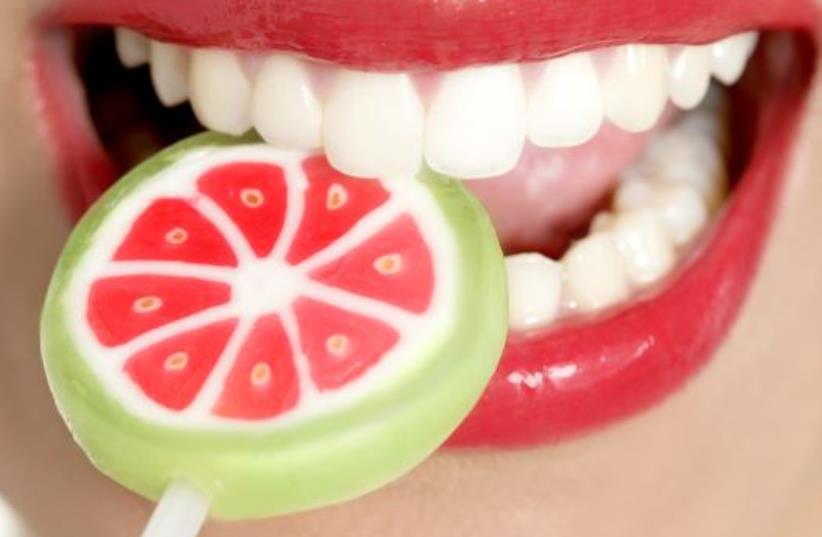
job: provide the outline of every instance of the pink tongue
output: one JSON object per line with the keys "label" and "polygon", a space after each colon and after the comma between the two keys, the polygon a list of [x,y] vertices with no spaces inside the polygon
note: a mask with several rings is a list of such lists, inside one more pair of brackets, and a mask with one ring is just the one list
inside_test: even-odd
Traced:
{"label": "pink tongue", "polygon": [[607,123],[595,138],[582,146],[566,149],[544,149],[528,144],[517,167],[506,175],[489,179],[464,181],[465,185],[482,201],[492,218],[505,253],[519,251],[538,251],[556,255],[562,252],[573,234],[590,219],[614,184],[618,173],[636,159],[655,131],[632,135]]}

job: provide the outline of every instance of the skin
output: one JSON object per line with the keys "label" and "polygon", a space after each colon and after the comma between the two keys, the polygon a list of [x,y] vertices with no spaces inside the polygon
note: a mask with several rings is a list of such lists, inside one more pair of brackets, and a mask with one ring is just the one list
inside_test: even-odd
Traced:
{"label": "skin", "polygon": [[[210,523],[203,535],[322,537],[334,535],[420,535],[492,537],[537,534],[561,537],[628,536],[691,536],[808,537],[822,534],[822,336],[818,324],[822,300],[822,250],[815,230],[822,230],[822,157],[817,149],[822,143],[822,80],[816,84],[790,172],[789,183],[761,271],[741,317],[713,362],[688,387],[649,412],[600,432],[560,446],[505,453],[451,453],[434,456],[406,478],[359,501],[303,515],[239,524]],[[25,30],[39,3],[31,0],[5,0],[0,25],[0,148],[0,252],[4,253],[0,269],[0,359],[4,365],[0,388],[0,489],[38,536],[137,536],[153,506],[98,474],[73,443],[51,402],[40,363],[37,332],[39,312],[50,271],[69,229],[54,193],[54,170],[36,118],[25,70]]]}

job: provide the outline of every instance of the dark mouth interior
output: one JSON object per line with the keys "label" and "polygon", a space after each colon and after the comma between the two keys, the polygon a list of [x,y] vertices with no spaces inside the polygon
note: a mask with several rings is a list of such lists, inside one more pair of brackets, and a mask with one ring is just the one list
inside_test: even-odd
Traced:
{"label": "dark mouth interior", "polygon": [[118,60],[115,49],[113,32],[109,29],[94,28],[77,32],[75,61],[86,90],[88,109],[101,142],[115,165],[116,172],[121,175],[165,147],[203,130],[197,121],[189,104],[167,109],[160,103],[153,88],[147,67],[127,70]]}
{"label": "dark mouth interior", "polygon": [[[84,28],[75,30],[75,60],[78,71],[84,83],[89,112],[101,143],[110,157],[119,176],[164,148],[184,138],[202,131],[188,103],[170,109],[163,106],[156,97],[147,67],[128,69],[122,66],[116,55],[112,30],[105,28]],[[794,38],[791,34],[780,32],[768,32],[764,37],[755,57],[751,60],[743,80],[732,88],[732,152],[730,162],[732,178],[739,178],[747,163],[756,130],[752,122],[756,115],[750,109],[758,99],[753,98],[758,86],[757,81],[762,64],[767,63],[767,58],[761,58],[775,41]],[[585,224],[567,237],[569,241],[587,233],[589,220]],[[790,65],[795,59],[783,59],[783,63]],[[562,252],[552,251],[544,252],[555,256]],[[605,206],[608,201],[607,197],[601,201]]]}

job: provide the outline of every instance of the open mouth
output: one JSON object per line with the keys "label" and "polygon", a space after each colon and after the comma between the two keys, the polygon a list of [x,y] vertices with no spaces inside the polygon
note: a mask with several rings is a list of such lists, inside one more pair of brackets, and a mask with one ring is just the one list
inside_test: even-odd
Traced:
{"label": "open mouth", "polygon": [[363,178],[415,170],[422,164],[463,180],[489,211],[507,255],[510,333],[502,362],[484,397],[450,442],[462,446],[534,445],[565,439],[646,409],[684,385],[712,356],[734,320],[753,277],[778,200],[784,170],[815,54],[805,33],[816,12],[804,1],[777,8],[740,1],[717,7],[711,1],[647,3],[656,6],[631,21],[618,17],[629,5],[579,7],[578,3],[519,1],[506,11],[496,4],[407,3],[406,10],[364,1],[352,15],[335,3],[305,2],[296,7],[273,1],[241,10],[242,3],[213,0],[192,6],[168,6],[157,0],[103,3],[90,1],[71,2],[48,15],[36,55],[36,74],[70,209],[79,216],[118,175],[167,145],[204,128],[235,135],[254,129],[271,145],[323,151],[335,169]]}

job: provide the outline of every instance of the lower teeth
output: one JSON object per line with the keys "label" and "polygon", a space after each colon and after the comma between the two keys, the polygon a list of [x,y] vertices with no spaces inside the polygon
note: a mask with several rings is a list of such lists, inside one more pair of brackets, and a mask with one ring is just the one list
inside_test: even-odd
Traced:
{"label": "lower teeth", "polygon": [[506,258],[509,290],[509,326],[511,330],[522,331],[546,327],[578,312],[594,312],[614,307],[627,301],[636,293],[656,285],[675,269],[677,262],[705,229],[726,195],[727,187],[726,158],[728,125],[726,96],[716,89],[703,105],[681,117],[651,142],[641,159],[622,173],[608,210],[598,213],[591,223],[589,235],[575,242],[558,262],[536,253],[511,255]]}

